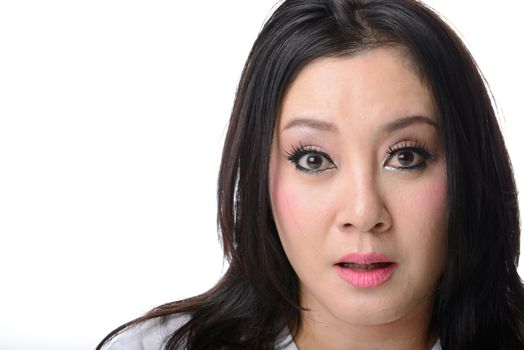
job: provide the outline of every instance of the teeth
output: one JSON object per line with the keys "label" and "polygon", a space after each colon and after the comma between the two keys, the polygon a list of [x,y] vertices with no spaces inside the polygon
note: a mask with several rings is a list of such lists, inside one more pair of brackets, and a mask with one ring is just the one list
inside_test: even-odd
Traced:
{"label": "teeth", "polygon": [[380,268],[382,268],[390,265],[392,263],[378,263],[366,264],[346,263],[339,264],[339,265],[345,268],[365,269],[368,270]]}

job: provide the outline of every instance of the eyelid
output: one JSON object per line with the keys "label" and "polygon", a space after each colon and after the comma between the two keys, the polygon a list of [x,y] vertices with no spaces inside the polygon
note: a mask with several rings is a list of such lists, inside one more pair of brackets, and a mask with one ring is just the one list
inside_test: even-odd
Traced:
{"label": "eyelid", "polygon": [[[388,148],[387,152],[387,156],[383,163],[383,167],[393,170],[414,171],[419,170],[423,168],[427,165],[427,161],[434,160],[436,157],[426,144],[418,141],[409,141],[405,140],[396,143],[396,144]],[[415,165],[402,167],[387,166],[387,163],[396,155],[402,151],[409,151],[413,152],[417,154],[422,158],[421,162]]]}
{"label": "eyelid", "polygon": [[[298,147],[292,146],[291,150],[285,153],[285,158],[294,164],[297,170],[304,172],[310,175],[316,175],[324,172],[330,170],[336,169],[337,166],[330,156],[325,152],[319,146],[313,145],[305,145],[300,143]],[[328,162],[334,166],[325,169],[319,170],[313,170],[305,168],[299,165],[300,159],[304,156],[313,153],[317,154],[321,156]]]}
{"label": "eyelid", "polygon": [[334,163],[330,156],[325,152],[324,152],[320,146],[314,145],[305,145],[301,143],[297,146],[293,145],[290,151],[286,152],[286,158],[290,159],[291,158],[297,157],[299,155],[303,155],[309,153],[317,153],[323,156],[329,161],[333,163]]}

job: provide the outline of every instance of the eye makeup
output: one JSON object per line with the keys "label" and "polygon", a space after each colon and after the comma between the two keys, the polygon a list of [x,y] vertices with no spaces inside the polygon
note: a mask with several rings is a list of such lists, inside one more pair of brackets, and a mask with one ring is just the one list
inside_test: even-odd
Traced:
{"label": "eye makeup", "polygon": [[[424,168],[427,166],[427,162],[436,158],[427,145],[418,141],[402,141],[390,147],[389,147],[386,153],[388,155],[383,164],[386,169],[413,171],[419,170]],[[395,166],[388,163],[396,161],[399,164]]]}
{"label": "eye makeup", "polygon": [[[435,155],[425,143],[418,141],[403,140],[387,148],[386,157],[382,165],[385,169],[390,170],[415,171],[426,168],[428,162],[437,159]],[[338,167],[329,154],[322,150],[321,146],[313,145],[305,145],[300,142],[299,146],[292,146],[290,151],[286,152],[284,156],[287,160],[294,164],[297,170],[310,175],[317,175],[327,171],[337,169]]]}
{"label": "eye makeup", "polygon": [[318,146],[310,145],[303,145],[302,143],[297,147],[293,145],[291,149],[288,153],[287,151],[285,156],[287,160],[294,164],[297,170],[301,171],[307,174],[314,175],[337,168],[337,167],[331,157]]}

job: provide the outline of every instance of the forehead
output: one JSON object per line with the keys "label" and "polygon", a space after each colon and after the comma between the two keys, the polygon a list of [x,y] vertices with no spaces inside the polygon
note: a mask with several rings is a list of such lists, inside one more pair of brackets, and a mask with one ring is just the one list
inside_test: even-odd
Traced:
{"label": "forehead", "polygon": [[401,50],[393,48],[377,48],[349,57],[326,57],[317,59],[303,68],[289,86],[282,101],[278,125],[280,129],[293,118],[317,118],[337,124],[349,120],[353,123],[372,124],[367,126],[390,122],[396,118],[412,115],[425,115],[438,123],[432,98],[425,84],[415,72],[414,66]]}

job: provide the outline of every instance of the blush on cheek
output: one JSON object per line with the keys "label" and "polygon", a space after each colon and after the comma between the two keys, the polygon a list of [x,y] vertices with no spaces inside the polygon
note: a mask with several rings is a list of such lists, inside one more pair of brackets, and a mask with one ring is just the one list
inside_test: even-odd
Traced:
{"label": "blush on cheek", "polygon": [[280,166],[274,160],[270,166],[270,173],[269,186],[272,210],[276,226],[281,236],[296,233],[305,233],[310,225],[310,220],[315,217],[314,213],[318,211],[316,207],[315,202],[312,198],[308,198],[308,189],[302,187],[296,177],[295,170],[290,170]]}
{"label": "blush on cheek", "polygon": [[[420,252],[424,252],[425,259],[429,259],[433,261],[435,268],[442,265],[447,253],[447,241],[446,237],[447,233],[447,186],[445,176],[425,183],[419,184],[416,189],[411,188],[411,194],[404,197],[402,209],[403,215],[396,216],[402,218],[402,227],[412,234],[405,237],[407,243],[407,246],[416,245],[414,249]],[[411,213],[408,217],[405,216],[406,213]]]}
{"label": "blush on cheek", "polygon": [[271,206],[275,223],[280,233],[282,229],[282,225],[286,222],[285,218],[292,215],[288,201],[288,195],[285,184],[283,184],[282,173],[283,170],[280,165],[275,154],[273,152],[270,157],[269,178],[269,189],[271,202]]}
{"label": "blush on cheek", "polygon": [[428,225],[440,221],[447,211],[447,185],[445,176],[443,176],[418,184],[416,188],[410,187],[406,190],[408,191],[402,200],[404,203],[404,212],[416,213],[416,217],[423,218],[426,220]]}
{"label": "blush on cheek", "polygon": [[285,186],[280,180],[272,181],[271,188],[271,194],[273,213],[278,229],[285,232],[294,231],[293,227],[299,226],[301,221],[300,214],[300,201],[289,186]]}
{"label": "blush on cheek", "polygon": [[431,184],[428,184],[426,190],[426,195],[425,195],[429,211],[434,212],[435,217],[439,217],[446,216],[447,210],[447,184],[446,179],[443,175],[443,177]]}

